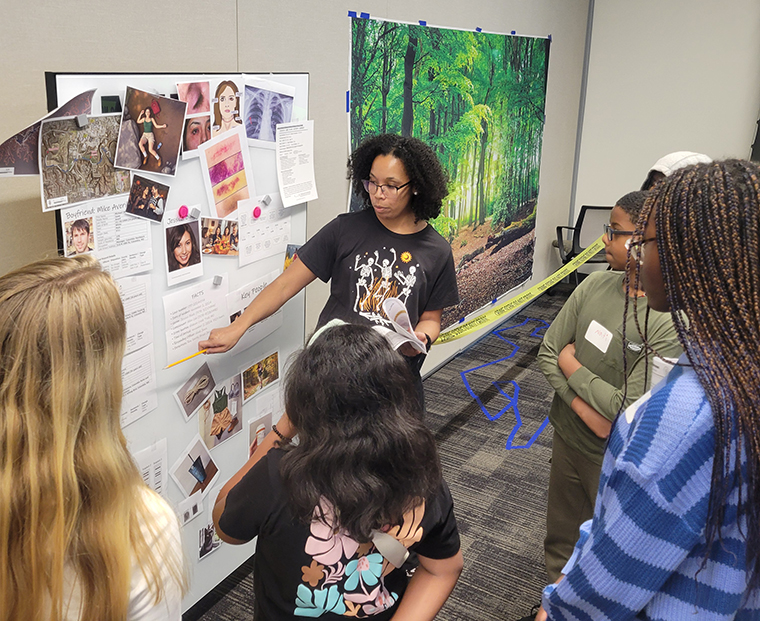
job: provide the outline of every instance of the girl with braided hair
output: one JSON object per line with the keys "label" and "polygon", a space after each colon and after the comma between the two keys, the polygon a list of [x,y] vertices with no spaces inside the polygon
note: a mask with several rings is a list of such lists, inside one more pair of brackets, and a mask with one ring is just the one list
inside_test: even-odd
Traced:
{"label": "girl with braided hair", "polygon": [[640,278],[651,310],[670,311],[684,354],[666,379],[617,418],[606,450],[593,519],[581,526],[581,537],[558,582],[545,588],[542,608],[537,619],[593,618],[598,619],[760,619],[760,349],[760,169],[751,162],[732,160],[686,167],[655,186],[642,212],[630,254],[641,262],[634,281]]}

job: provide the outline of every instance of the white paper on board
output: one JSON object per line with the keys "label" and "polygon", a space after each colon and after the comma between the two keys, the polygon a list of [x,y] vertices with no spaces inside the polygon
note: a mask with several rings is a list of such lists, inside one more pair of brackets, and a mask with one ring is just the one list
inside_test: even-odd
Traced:
{"label": "white paper on board", "polygon": [[277,125],[276,160],[278,183],[284,207],[288,207],[309,201],[318,199],[314,171],[314,120],[308,120],[299,122],[286,123]]}
{"label": "white paper on board", "polygon": [[239,267],[279,254],[284,254],[291,239],[291,210],[284,207],[279,193],[275,192],[240,202],[238,206],[239,238]]}
{"label": "white paper on board", "polygon": [[126,322],[127,342],[125,354],[129,354],[153,343],[153,310],[151,290],[151,275],[141,275],[123,278],[116,281],[123,304]]}
{"label": "white paper on board", "polygon": [[[261,291],[279,276],[281,270],[274,270],[268,274],[228,294],[227,301],[231,324],[238,313],[242,313]],[[250,347],[278,329],[283,323],[281,308],[269,317],[256,323],[248,328],[233,349],[236,354]]]}
{"label": "white paper on board", "polygon": [[133,457],[137,465],[141,475],[146,485],[165,498],[167,477],[168,459],[167,439],[163,438],[150,446],[134,454]]}
{"label": "white paper on board", "polygon": [[67,257],[78,253],[72,238],[74,221],[84,220],[90,228],[90,242],[89,246],[105,271],[107,271],[116,279],[148,271],[153,268],[153,262],[150,233],[150,223],[145,220],[124,215],[127,199],[126,195],[118,197],[109,197],[81,205],[60,210],[64,237],[64,251]]}
{"label": "white paper on board", "polygon": [[122,367],[123,397],[122,401],[121,424],[122,428],[134,422],[157,408],[156,378],[154,352],[152,347],[146,347],[131,354],[124,356]]}
{"label": "white paper on board", "polygon": [[229,322],[226,299],[228,292],[228,277],[224,273],[221,285],[214,285],[212,279],[195,283],[175,293],[163,297],[167,348],[167,365],[198,352],[198,342],[206,339],[212,328],[228,326]]}
{"label": "white paper on board", "polygon": [[186,499],[180,502],[177,506],[177,510],[182,526],[184,526],[198,516],[203,514],[204,505],[203,500],[203,494],[200,492],[196,492]]}

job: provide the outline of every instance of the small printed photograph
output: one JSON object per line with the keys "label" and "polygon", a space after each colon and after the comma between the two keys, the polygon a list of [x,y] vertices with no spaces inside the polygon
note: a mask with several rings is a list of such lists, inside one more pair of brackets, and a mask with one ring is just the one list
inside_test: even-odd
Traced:
{"label": "small printed photograph", "polygon": [[199,82],[193,82],[177,83],[178,99],[187,103],[186,115],[190,116],[198,114],[210,112],[210,90],[208,81],[201,81]]}
{"label": "small printed photograph", "polygon": [[65,256],[70,257],[79,254],[85,254],[95,250],[94,226],[92,217],[87,217],[64,223],[64,233],[66,241]]}
{"label": "small printed photograph", "polygon": [[188,219],[165,228],[167,278],[169,286],[181,283],[203,275],[203,270],[200,247],[200,221]]}
{"label": "small printed photograph", "polygon": [[211,135],[210,114],[186,118],[183,133],[182,149],[183,159],[188,159],[198,157],[197,148],[202,144],[210,139]]}
{"label": "small printed photograph", "polygon": [[113,168],[119,125],[119,115],[88,116],[86,128],[80,129],[74,118],[43,120],[40,125],[39,140],[39,165],[42,205],[43,211],[69,207],[104,197],[127,194],[129,187],[129,172]]}
{"label": "small printed photograph", "polygon": [[198,151],[200,158],[203,179],[212,213],[218,218],[237,218],[238,201],[249,199],[256,192],[251,174],[250,151],[241,125],[236,130],[230,131],[199,146]]}
{"label": "small printed photograph", "polygon": [[211,101],[213,105],[212,137],[242,126],[242,122],[240,108],[240,104],[242,93],[235,80],[222,80],[216,85],[213,97]]}
{"label": "small printed photograph", "polygon": [[249,446],[248,457],[252,456],[254,452],[270,432],[272,427],[272,411],[262,417],[249,421],[248,426],[248,442]]}
{"label": "small printed photograph", "polygon": [[244,401],[246,402],[261,390],[279,379],[279,359],[278,352],[274,352],[261,360],[255,363],[243,371]]}
{"label": "small printed photograph", "polygon": [[139,90],[132,87],[127,87],[123,108],[116,152],[115,166],[132,170],[138,170],[171,176],[175,176],[183,131],[185,114],[187,105],[185,102]]}
{"label": "small printed photograph", "polygon": [[179,459],[171,469],[170,474],[186,498],[200,491],[204,495],[210,488],[212,484],[219,474],[218,468],[200,437],[196,435]]}
{"label": "small printed photograph", "polygon": [[195,372],[174,394],[175,399],[186,421],[190,419],[203,402],[212,392],[215,385],[215,381],[208,364],[204,362]]}
{"label": "small printed photograph", "polygon": [[203,500],[201,492],[197,492],[179,503],[177,510],[182,526],[184,526],[203,513]]}
{"label": "small printed photograph", "polygon": [[242,430],[242,409],[243,405],[241,389],[241,374],[236,375],[217,385],[209,397],[204,401],[199,410],[198,417],[200,435],[207,448],[212,449],[238,433]]}
{"label": "small printed photograph", "polygon": [[132,215],[141,217],[156,222],[161,222],[164,214],[169,192],[170,186],[158,182],[136,174],[133,174],[132,182],[125,212]]}
{"label": "small printed photograph", "polygon": [[105,114],[110,113],[120,113],[123,111],[119,95],[105,95],[101,97],[101,112]]}
{"label": "small printed photograph", "polygon": [[199,560],[204,558],[222,545],[222,541],[217,534],[213,522],[209,522],[206,526],[199,529],[199,541],[198,556]]}
{"label": "small printed photograph", "polygon": [[286,252],[284,262],[284,269],[287,269],[293,262],[297,257],[297,253],[301,246],[302,245],[288,244],[286,248]]}
{"label": "small printed photograph", "polygon": [[[258,78],[249,78],[246,82],[244,94],[244,104],[245,110],[244,119],[246,135],[251,142],[252,146],[268,146],[274,149],[276,138],[276,125],[291,122],[295,92],[295,88],[269,80]],[[257,141],[270,144],[261,144]]]}
{"label": "small printed photograph", "polygon": [[208,218],[201,218],[202,250],[203,254],[210,254],[230,256],[238,256],[239,239],[238,224],[236,220],[228,220]]}

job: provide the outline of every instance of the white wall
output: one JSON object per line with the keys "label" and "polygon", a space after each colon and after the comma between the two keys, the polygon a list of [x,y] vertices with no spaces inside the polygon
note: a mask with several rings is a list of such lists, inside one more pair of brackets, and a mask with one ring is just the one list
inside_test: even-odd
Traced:
{"label": "white wall", "polygon": [[683,150],[705,153],[716,159],[728,157],[748,158],[760,109],[760,3],[756,0],[733,0],[726,2],[706,0],[595,0],[592,40],[575,209],[584,204],[610,204],[627,192],[639,189],[653,163],[667,153]]}
{"label": "white wall", "polygon": [[[348,10],[366,11],[375,16],[404,21],[427,20],[429,24],[470,29],[480,26],[487,31],[554,36],[550,54],[546,120],[536,236],[534,274],[541,279],[558,266],[556,251],[551,248],[554,226],[567,220],[573,166],[588,0],[475,0],[471,2],[428,0],[367,0],[360,5],[342,0],[303,1],[221,0],[210,5],[199,0],[135,1],[121,5],[85,0],[62,3],[39,0],[6,2],[0,28],[4,57],[0,70],[3,95],[0,99],[0,142],[45,114],[44,71],[83,72],[148,72],[305,71],[311,74],[310,115],[315,121],[316,175],[320,198],[309,205],[308,232],[310,236],[345,207],[348,186],[345,177],[348,138],[344,99],[348,81],[349,31]],[[0,222],[14,224],[15,235],[7,235],[0,247],[0,274],[47,254],[54,254],[56,242],[53,214],[41,214],[38,178],[22,179],[0,179]],[[327,295],[327,286],[317,282],[307,288],[307,331],[312,330]],[[463,340],[433,349],[426,370],[457,351],[468,341]]]}

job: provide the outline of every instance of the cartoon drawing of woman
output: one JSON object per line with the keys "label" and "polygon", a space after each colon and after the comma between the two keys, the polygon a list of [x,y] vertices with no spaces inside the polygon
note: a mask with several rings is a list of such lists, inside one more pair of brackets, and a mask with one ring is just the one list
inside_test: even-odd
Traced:
{"label": "cartoon drawing of woman", "polygon": [[154,146],[155,142],[154,129],[162,129],[167,127],[167,124],[160,125],[156,123],[150,107],[146,107],[140,114],[137,119],[138,124],[143,123],[143,133],[139,142],[139,147],[143,155],[143,165],[145,165],[148,157],[144,146],[147,142],[147,147],[150,154],[154,156],[158,162],[159,167],[161,164],[161,159],[155,150]]}
{"label": "cartoon drawing of woman", "polygon": [[214,108],[214,123],[212,129],[212,137],[243,124],[239,112],[240,103],[236,84],[231,81],[227,80],[221,82],[216,89]]}

